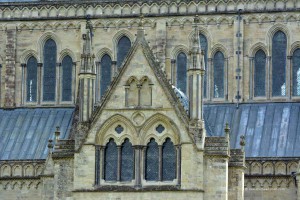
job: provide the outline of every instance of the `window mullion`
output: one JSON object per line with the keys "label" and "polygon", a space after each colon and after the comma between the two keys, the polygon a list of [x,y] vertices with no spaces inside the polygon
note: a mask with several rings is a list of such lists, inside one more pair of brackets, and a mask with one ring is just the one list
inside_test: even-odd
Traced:
{"label": "window mullion", "polygon": [[62,68],[61,65],[62,65],[61,63],[57,63],[56,66],[56,78],[57,76],[56,81],[56,95],[54,96],[58,97],[56,99],[56,103],[57,105],[60,104],[61,98],[62,94],[61,96],[61,91],[62,91],[61,87],[63,84],[62,85],[62,80],[63,80],[61,76],[63,73],[61,72]]}
{"label": "window mullion", "polygon": [[177,166],[176,171],[177,169],[176,174],[177,182],[177,186],[180,186],[181,184],[181,147],[179,144],[178,146],[176,146],[177,163],[176,164]]}
{"label": "window mullion", "polygon": [[38,82],[37,86],[38,90],[37,99],[37,104],[39,105],[41,104],[41,100],[42,96],[41,98],[42,92],[42,74],[43,76],[42,71],[43,64],[42,63],[38,63],[38,70],[37,68],[38,72],[38,78],[37,76]]}
{"label": "window mullion", "polygon": [[121,146],[117,146],[118,153],[118,157],[117,172],[117,181],[121,181],[121,148],[122,150]]}
{"label": "window mullion", "polygon": [[292,89],[291,84],[292,80],[293,80],[291,75],[292,73],[291,74],[292,70],[291,63],[292,59],[291,59],[292,57],[291,56],[287,56],[286,74],[286,94],[289,99],[291,99]]}
{"label": "window mullion", "polygon": [[160,145],[158,146],[159,154],[159,162],[158,177],[158,181],[162,181],[162,166],[163,168],[162,163],[162,145]]}

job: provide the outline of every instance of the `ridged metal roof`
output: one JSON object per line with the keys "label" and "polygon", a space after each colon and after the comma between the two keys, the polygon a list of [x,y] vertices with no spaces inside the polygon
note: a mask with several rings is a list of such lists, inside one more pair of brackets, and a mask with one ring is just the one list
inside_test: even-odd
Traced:
{"label": "ridged metal roof", "polygon": [[239,142],[241,134],[246,136],[246,145],[245,147],[246,157],[300,157],[300,103],[251,103],[247,104],[240,104],[237,110],[236,104],[227,104],[205,105],[204,109],[204,113],[208,135],[219,136],[224,135],[224,128],[227,121],[231,129],[230,138],[231,148],[240,148]]}
{"label": "ridged metal roof", "polygon": [[19,108],[20,109],[8,110],[0,109],[0,160],[12,160],[41,159],[45,159],[48,151],[47,147],[48,139],[54,139],[54,133],[57,125],[60,127],[61,135],[60,139],[65,139],[68,137],[71,126],[73,113],[74,109],[72,108]]}

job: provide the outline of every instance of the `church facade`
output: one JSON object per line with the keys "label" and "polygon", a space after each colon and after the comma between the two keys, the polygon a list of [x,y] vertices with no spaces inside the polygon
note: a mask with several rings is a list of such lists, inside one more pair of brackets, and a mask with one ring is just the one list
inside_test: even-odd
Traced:
{"label": "church facade", "polygon": [[0,199],[184,199],[300,199],[299,173],[300,141],[300,55],[299,14],[300,4],[297,0],[273,1],[256,0],[220,1],[108,1],[78,1],[70,3],[63,1],[0,2],[0,100]]}

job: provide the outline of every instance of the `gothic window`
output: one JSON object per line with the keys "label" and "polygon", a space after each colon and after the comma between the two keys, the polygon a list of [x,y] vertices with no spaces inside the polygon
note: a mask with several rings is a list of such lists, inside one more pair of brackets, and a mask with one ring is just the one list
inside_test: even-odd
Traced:
{"label": "gothic window", "polygon": [[152,102],[152,90],[150,82],[147,78],[143,78],[145,79],[141,80],[140,93],[140,105],[143,106],[151,106]]}
{"label": "gothic window", "polygon": [[32,57],[30,57],[27,62],[27,71],[26,88],[27,95],[26,100],[28,102],[36,102],[37,100],[37,62],[36,58]]}
{"label": "gothic window", "polygon": [[287,39],[285,34],[281,31],[277,31],[274,35],[272,41],[272,96],[285,96],[286,94],[286,62],[287,52],[286,54],[287,48]]}
{"label": "gothic window", "polygon": [[148,181],[158,181],[159,176],[158,178],[159,162],[159,152],[158,145],[155,140],[155,139],[152,138],[148,144],[147,147],[146,152],[145,167],[146,165],[145,172],[145,179]]}
{"label": "gothic window", "polygon": [[104,163],[104,177],[105,181],[117,181],[118,155],[118,151],[117,146],[113,139],[109,139],[111,140],[107,143],[105,150]]}
{"label": "gothic window", "polygon": [[130,143],[129,139],[125,139],[124,143],[122,144],[121,153],[121,181],[131,181],[134,177],[134,150],[131,143]]}
{"label": "gothic window", "polygon": [[176,177],[176,151],[174,146],[173,143],[170,138],[167,138],[165,142],[162,147],[162,180],[165,181],[171,181],[175,179]]}
{"label": "gothic window", "polygon": [[100,65],[100,96],[102,96],[109,86],[111,81],[111,73],[112,73],[111,69],[111,65],[112,61],[110,56],[106,54],[101,58]]}
{"label": "gothic window", "polygon": [[49,39],[45,42],[43,50],[43,59],[44,57],[43,64],[43,101],[53,101],[55,100],[56,82],[56,60],[57,50],[55,41],[53,39]]}
{"label": "gothic window", "polygon": [[62,101],[71,101],[72,99],[72,81],[73,63],[72,58],[69,56],[65,56],[62,61],[62,90],[61,88]]}
{"label": "gothic window", "polygon": [[292,77],[293,91],[293,95],[296,96],[300,96],[300,50],[299,48],[295,50],[292,57]]}
{"label": "gothic window", "polygon": [[177,59],[176,64],[177,64],[176,69],[177,69],[176,78],[177,79],[176,84],[177,82],[176,87],[179,88],[182,92],[186,93],[186,89],[187,69],[187,57],[185,53],[182,52],[177,55]]}
{"label": "gothic window", "polygon": [[129,82],[128,88],[126,90],[126,94],[127,92],[126,96],[127,100],[126,101],[127,106],[138,106],[138,91],[137,84],[138,84],[137,80],[133,79]]}
{"label": "gothic window", "polygon": [[132,107],[139,106],[151,106],[152,104],[152,85],[153,85],[146,75],[144,77],[139,80],[138,81],[136,77],[130,77],[130,78],[127,82],[125,88],[125,105],[129,107],[134,106]]}
{"label": "gothic window", "polygon": [[208,46],[207,38],[202,34],[198,35],[200,36],[200,44],[201,50],[204,50],[204,63],[206,71],[206,73],[204,74],[204,78],[203,93],[205,99],[207,96],[207,69],[208,65],[207,64],[208,60],[207,56]]}
{"label": "gothic window", "polygon": [[216,52],[213,58],[213,63],[214,69],[213,73],[214,91],[214,97],[217,98],[224,98],[224,83],[225,77],[224,79],[225,73],[225,65],[224,67],[225,61],[224,56],[222,52],[218,51],[219,52]]}
{"label": "gothic window", "polygon": [[254,95],[255,97],[264,96],[266,95],[265,90],[265,85],[266,67],[266,55],[263,50],[258,50],[255,55],[254,60]]}
{"label": "gothic window", "polygon": [[117,47],[117,66],[120,67],[126,56],[129,51],[129,50],[131,46],[131,42],[128,37],[124,36],[123,37],[122,36],[118,42]]}

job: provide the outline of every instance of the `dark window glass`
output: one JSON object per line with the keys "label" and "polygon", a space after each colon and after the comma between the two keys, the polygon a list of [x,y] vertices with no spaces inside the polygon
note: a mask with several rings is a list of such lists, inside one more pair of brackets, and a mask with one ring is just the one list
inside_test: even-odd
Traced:
{"label": "dark window glass", "polygon": [[298,49],[294,51],[292,59],[292,63],[293,83],[293,95],[296,96],[300,96],[300,49]]}
{"label": "dark window glass", "polygon": [[131,46],[131,43],[129,39],[127,38],[129,37],[124,36],[118,41],[117,48],[117,66],[120,67],[129,50]]}
{"label": "dark window glass", "polygon": [[149,181],[158,181],[158,177],[159,161],[159,152],[158,145],[155,141],[155,139],[151,139],[147,146],[146,152],[145,167],[146,165],[145,174],[145,179]]}
{"label": "dark window glass", "polygon": [[117,181],[118,156],[118,152],[116,144],[113,139],[110,139],[109,143],[106,146],[105,150],[104,165],[104,177],[105,181]]}
{"label": "dark window glass", "polygon": [[176,60],[177,68],[177,88],[179,88],[182,92],[186,93],[186,88],[187,70],[187,58],[186,54],[181,52],[177,56],[177,62]]}
{"label": "dark window glass", "polygon": [[224,77],[225,73],[224,66],[224,56],[222,52],[218,51],[214,56],[213,60],[214,70],[213,74],[214,82],[214,97],[217,98],[224,98]]}
{"label": "dark window glass", "polygon": [[207,61],[208,63],[207,58],[207,53],[208,45],[207,38],[202,34],[200,34],[200,44],[201,50],[204,50],[204,63],[206,71],[206,73],[204,75],[203,92],[204,98],[208,97],[207,96],[207,66],[208,68]]}
{"label": "dark window glass", "polygon": [[171,181],[175,179],[176,177],[176,151],[174,146],[171,140],[168,138],[163,145],[162,154],[162,177],[163,181]]}
{"label": "dark window glass", "polygon": [[260,50],[256,52],[254,60],[254,96],[265,96],[265,85],[266,67],[265,69],[266,63],[266,54],[261,50]]}
{"label": "dark window glass", "polygon": [[73,62],[71,57],[66,55],[62,61],[62,101],[71,101],[72,99],[72,74]]}
{"label": "dark window glass", "polygon": [[109,86],[111,81],[111,63],[112,63],[111,59],[109,55],[105,54],[102,58],[100,62],[101,69],[100,70],[100,96],[102,96]]}
{"label": "dark window glass", "polygon": [[121,181],[130,181],[133,179],[134,171],[134,151],[131,144],[127,138],[122,145],[121,152]]}
{"label": "dark window glass", "polygon": [[281,31],[279,31],[274,34],[272,42],[272,95],[275,96],[285,96],[286,94],[286,82],[285,78],[286,74],[286,56],[287,42],[286,35]]}
{"label": "dark window glass", "polygon": [[37,62],[36,58],[32,57],[30,57],[27,62],[27,77],[26,84],[27,98],[26,98],[28,102],[36,102],[37,98]]}
{"label": "dark window glass", "polygon": [[43,101],[54,101],[55,99],[56,78],[56,58],[57,50],[55,41],[51,39],[48,39],[45,44],[44,46],[43,53],[44,60],[43,67]]}

